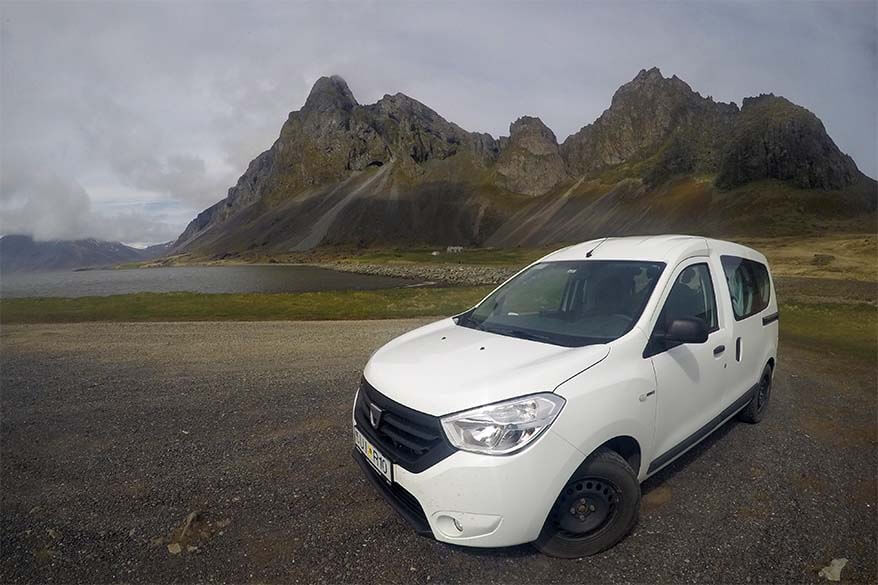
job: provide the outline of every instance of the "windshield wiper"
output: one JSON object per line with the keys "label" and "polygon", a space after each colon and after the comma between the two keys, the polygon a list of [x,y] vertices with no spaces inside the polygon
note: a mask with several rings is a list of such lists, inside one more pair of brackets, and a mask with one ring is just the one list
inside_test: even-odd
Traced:
{"label": "windshield wiper", "polygon": [[466,313],[458,317],[457,325],[464,327],[473,329],[478,330],[482,330],[482,323],[477,321],[472,318],[471,314]]}
{"label": "windshield wiper", "polygon": [[514,337],[528,340],[558,345],[557,341],[548,336],[517,329],[512,329],[510,330],[505,330],[502,332]]}

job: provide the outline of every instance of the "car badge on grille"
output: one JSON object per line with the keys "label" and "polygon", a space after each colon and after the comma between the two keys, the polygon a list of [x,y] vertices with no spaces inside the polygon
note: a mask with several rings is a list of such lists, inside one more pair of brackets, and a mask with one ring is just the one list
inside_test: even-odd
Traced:
{"label": "car badge on grille", "polygon": [[377,429],[381,421],[382,416],[384,411],[375,405],[370,403],[369,408],[369,417],[371,425],[374,429]]}

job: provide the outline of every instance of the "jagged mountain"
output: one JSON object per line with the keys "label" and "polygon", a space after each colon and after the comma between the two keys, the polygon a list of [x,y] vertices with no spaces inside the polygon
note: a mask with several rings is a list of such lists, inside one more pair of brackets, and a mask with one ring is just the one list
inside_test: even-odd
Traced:
{"label": "jagged mountain", "polygon": [[579,176],[594,176],[604,170],[635,161],[647,161],[649,166],[665,166],[681,172],[709,171],[715,168],[725,139],[733,125],[739,109],[733,104],[717,103],[696,93],[684,82],[675,76],[665,79],[657,68],[641,71],[632,81],[619,88],[612,98],[611,106],[597,120],[566,139],[561,148],[572,174]]}
{"label": "jagged mountain", "polygon": [[524,116],[511,124],[509,138],[500,139],[501,151],[495,166],[499,184],[510,191],[532,196],[542,195],[569,178],[566,166],[554,133],[538,118]]}
{"label": "jagged mountain", "polygon": [[138,249],[116,242],[109,242],[92,239],[70,240],[34,241],[32,237],[23,235],[7,235],[0,237],[0,272],[28,272],[77,269],[87,267],[110,266],[122,263],[146,260],[160,256],[170,249],[172,243],[159,244],[143,249]]}
{"label": "jagged mountain", "polygon": [[225,199],[198,215],[175,243],[172,252],[218,257],[249,253],[267,254],[306,250],[323,244],[442,243],[512,246],[578,240],[596,235],[679,230],[718,234],[743,232],[788,233],[833,222],[870,222],[876,208],[876,183],[858,171],[852,159],[839,151],[814,113],[771,94],[745,99],[741,108],[702,97],[676,76],[665,78],[657,68],[644,70],[614,93],[610,107],[596,120],[562,142],[538,118],[525,116],[512,123],[508,138],[468,132],[404,94],[386,95],[373,105],[359,105],[344,80],[335,76],[318,79],[301,110],[291,113],[272,147],[254,159]]}

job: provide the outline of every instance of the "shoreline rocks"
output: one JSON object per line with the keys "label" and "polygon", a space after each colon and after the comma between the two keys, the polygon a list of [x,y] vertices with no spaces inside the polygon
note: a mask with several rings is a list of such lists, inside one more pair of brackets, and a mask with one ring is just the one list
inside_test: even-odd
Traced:
{"label": "shoreline rocks", "polygon": [[518,271],[521,267],[505,266],[438,264],[434,265],[426,264],[366,264],[342,262],[316,264],[316,266],[338,271],[402,278],[461,286],[465,285],[470,286],[500,284]]}

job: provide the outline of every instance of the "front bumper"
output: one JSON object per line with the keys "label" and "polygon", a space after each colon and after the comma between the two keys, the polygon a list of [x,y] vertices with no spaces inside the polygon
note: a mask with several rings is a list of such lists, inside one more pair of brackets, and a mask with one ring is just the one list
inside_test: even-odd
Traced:
{"label": "front bumper", "polygon": [[463,546],[482,547],[510,546],[530,542],[536,539],[558,494],[585,456],[550,429],[522,451],[506,456],[494,456],[458,451],[421,472],[413,474],[397,464],[393,466],[394,485],[390,485],[373,471],[362,455],[355,451],[354,456],[372,483],[388,501],[420,534],[431,535],[438,540]]}
{"label": "front bumper", "polygon": [[414,528],[419,535],[426,536],[433,536],[425,514],[417,499],[405,490],[397,483],[390,484],[380,476],[367,461],[365,457],[358,449],[354,448],[352,454],[354,459],[358,464],[367,478],[376,490],[380,493],[396,512]]}

